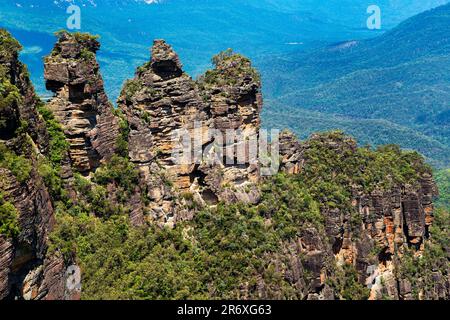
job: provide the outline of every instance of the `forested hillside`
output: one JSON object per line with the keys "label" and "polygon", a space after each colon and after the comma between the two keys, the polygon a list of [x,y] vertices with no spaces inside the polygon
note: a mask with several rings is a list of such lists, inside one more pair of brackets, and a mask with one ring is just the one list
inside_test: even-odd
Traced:
{"label": "forested hillside", "polygon": [[[269,110],[268,125],[277,125],[275,118],[286,118],[285,114],[296,115],[294,119],[284,119],[282,126],[287,125],[301,135],[308,135],[311,131],[336,128],[344,128],[349,130],[364,143],[378,144],[385,143],[387,139],[404,147],[418,150],[428,157],[433,164],[444,167],[449,165],[450,157],[450,104],[450,23],[450,5],[445,5],[411,18],[385,34],[370,40],[342,42],[313,52],[306,52],[285,56],[266,65],[275,76],[265,79],[267,96],[271,99]],[[314,121],[309,120],[313,114]]]}

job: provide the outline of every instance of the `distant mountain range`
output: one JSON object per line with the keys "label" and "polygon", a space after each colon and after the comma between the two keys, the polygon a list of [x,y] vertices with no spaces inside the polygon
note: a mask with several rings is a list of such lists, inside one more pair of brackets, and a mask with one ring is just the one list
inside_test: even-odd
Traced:
{"label": "distant mountain range", "polygon": [[392,30],[378,37],[368,40],[342,42],[316,50],[291,54],[269,60],[263,67],[263,74],[271,74],[264,81],[270,106],[266,111],[266,125],[283,127],[288,126],[304,137],[314,131],[340,128],[354,135],[363,142],[372,144],[389,143],[397,143],[406,148],[417,149],[428,157],[432,163],[438,166],[449,166],[450,159],[450,5],[445,5],[410,18]]}

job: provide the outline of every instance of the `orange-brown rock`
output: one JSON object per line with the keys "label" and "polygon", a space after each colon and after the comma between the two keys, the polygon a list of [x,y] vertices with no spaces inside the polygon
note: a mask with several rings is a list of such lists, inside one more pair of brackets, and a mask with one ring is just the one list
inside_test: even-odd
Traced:
{"label": "orange-brown rock", "polygon": [[105,94],[103,82],[95,56],[96,51],[100,48],[99,42],[87,34],[71,34],[63,32],[58,35],[58,40],[52,52],[45,60],[45,76],[47,89],[54,91],[54,97],[49,101],[48,106],[62,125],[70,146],[69,152],[71,164],[74,170],[87,174],[99,166],[104,160],[108,160],[115,152],[117,139],[119,132],[118,120],[113,113],[113,107]]}

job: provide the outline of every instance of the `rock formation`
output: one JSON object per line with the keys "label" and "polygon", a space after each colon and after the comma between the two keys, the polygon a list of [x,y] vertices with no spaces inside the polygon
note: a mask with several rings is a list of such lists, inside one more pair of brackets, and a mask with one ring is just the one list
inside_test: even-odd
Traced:
{"label": "rock formation", "polygon": [[113,108],[104,91],[103,82],[95,55],[100,46],[99,42],[92,36],[80,34],[71,34],[63,32],[58,35],[58,40],[51,54],[45,60],[45,76],[47,89],[54,92],[54,96],[48,104],[48,106],[63,126],[70,148],[69,153],[72,167],[77,171],[86,174],[98,167],[102,161],[110,159],[115,151],[115,145],[119,128],[117,119],[113,114]]}
{"label": "rock formation", "polygon": [[[49,192],[38,170],[40,160],[48,150],[49,144],[49,136],[44,122],[37,111],[38,99],[30,82],[26,68],[23,64],[18,61],[18,53],[21,46],[4,30],[0,30],[0,73],[2,85],[2,92],[0,112],[0,145],[3,158],[7,153],[24,158],[24,167],[18,169],[27,174],[18,177],[13,162],[10,167],[0,167],[0,198],[13,206],[18,214],[18,227],[20,231],[15,237],[0,235],[0,299],[11,298],[38,299],[55,298],[59,299],[68,298],[72,295],[65,291],[65,268],[64,261],[60,258],[47,255],[48,243],[48,236],[55,223],[54,210]],[[7,86],[7,92],[3,91],[3,86]]]}
{"label": "rock formation", "polygon": [[[63,181],[61,194],[54,194],[52,178],[43,170],[52,151],[52,130],[37,110],[40,103],[28,78],[25,67],[18,60],[19,44],[5,32],[0,31],[0,74],[2,85],[0,92],[0,147],[3,153],[25,164],[22,174],[0,154],[0,205],[18,213],[18,233],[0,234],[0,299],[75,299],[80,297],[79,289],[70,289],[66,284],[69,260],[60,254],[49,250],[49,236],[56,223],[54,209],[64,204],[77,214],[80,209],[86,214],[107,220],[109,211],[102,208],[110,206],[112,214],[128,215],[131,225],[141,227],[148,223],[176,228],[177,222],[193,219],[199,208],[213,208],[220,202],[230,205],[240,203],[260,209],[262,185],[266,180],[262,173],[261,154],[250,152],[251,143],[258,143],[262,102],[260,78],[248,59],[229,50],[213,57],[214,68],[195,81],[184,72],[178,56],[164,40],[155,40],[150,61],[137,69],[135,77],[125,83],[115,111],[106,95],[95,55],[100,46],[96,38],[83,34],[59,33],[54,50],[45,60],[46,87],[55,94],[47,105],[63,129],[62,140],[68,142],[68,150],[62,153],[56,176]],[[338,281],[346,265],[354,267],[357,282],[370,289],[370,299],[413,299],[412,283],[398,272],[400,259],[410,251],[417,256],[424,254],[433,221],[433,199],[436,195],[436,187],[429,171],[412,170],[419,177],[415,183],[394,181],[392,176],[377,177],[376,183],[364,179],[369,170],[363,162],[355,161],[361,151],[354,140],[342,135],[315,135],[302,143],[291,132],[285,131],[279,136],[280,162],[282,172],[312,186],[319,185],[318,177],[327,183],[339,178],[339,201],[331,201],[333,189],[324,195],[318,192],[317,214],[324,220],[322,225],[304,221],[289,240],[276,237],[280,250],[263,252],[266,264],[284,277],[278,283],[287,282],[289,298],[316,300],[339,298],[331,282]],[[280,287],[258,270],[255,283],[241,283],[239,290],[240,298],[285,299]],[[427,299],[449,299],[449,273],[434,268],[431,272],[434,288],[420,292]],[[193,145],[192,161],[179,162],[176,156],[187,145]],[[270,214],[255,217],[255,223],[270,226],[274,221]],[[188,230],[182,230],[185,240],[190,238]],[[329,158],[314,154],[321,149]],[[316,173],[324,169],[323,177]],[[338,156],[341,163],[333,162]]]}
{"label": "rock formation", "polygon": [[[155,185],[151,178],[152,164],[158,163],[166,172],[178,192],[193,192],[198,194],[200,200],[210,204],[215,204],[222,200],[255,202],[257,198],[257,191],[244,192],[244,187],[255,183],[259,180],[257,159],[248,157],[241,163],[236,163],[238,137],[226,135],[227,130],[237,131],[244,137],[257,136],[260,124],[259,114],[262,104],[259,79],[248,60],[240,56],[231,54],[221,57],[215,69],[210,71],[197,83],[184,73],[178,56],[169,45],[162,40],[157,40],[153,43],[151,61],[138,68],[134,79],[126,82],[118,102],[119,107],[125,115],[129,125],[128,144],[130,160],[138,166],[147,185],[149,197],[160,206],[151,209],[163,212],[163,220],[175,215],[176,208],[161,200],[169,193],[162,190],[160,185]],[[180,163],[175,161],[173,151],[183,149],[182,142],[177,141],[176,132],[180,132],[180,139],[187,137],[192,146],[198,143],[198,149],[193,149],[192,162]],[[220,132],[223,137],[222,151],[216,151],[219,142],[215,132]],[[222,161],[225,155],[231,159]],[[233,186],[233,191],[224,186]]]}
{"label": "rock formation", "polygon": [[[407,248],[411,248],[420,256],[424,250],[424,244],[429,236],[429,228],[433,220],[433,209],[432,199],[437,196],[437,188],[430,174],[425,172],[420,177],[418,185],[397,185],[387,188],[381,187],[370,192],[364,191],[362,185],[352,184],[352,205],[357,216],[351,216],[351,211],[343,211],[330,208],[322,211],[325,221],[325,229],[329,244],[312,249],[318,259],[315,261],[318,280],[325,278],[321,271],[326,267],[327,257],[334,257],[338,265],[350,264],[354,266],[358,272],[361,282],[366,284],[371,290],[371,299],[379,299],[386,297],[393,299],[411,299],[411,285],[407,279],[398,277],[398,257],[401,257]],[[329,139],[325,140],[318,135],[313,135],[306,143],[302,143],[291,133],[285,130],[280,137],[280,153],[282,170],[287,173],[301,176],[310,159],[307,154],[311,144],[318,140],[322,146],[337,153],[356,152],[357,146],[355,141],[348,139],[344,141]],[[436,271],[436,278],[439,286],[448,287],[450,281],[442,274]],[[324,298],[324,282],[319,283],[316,289],[320,289],[319,294],[312,294],[317,298]],[[448,293],[438,293],[435,299],[448,297]],[[316,237],[315,243],[320,243],[320,237]],[[306,256],[311,255],[311,250],[307,250]],[[372,255],[374,251],[379,252],[377,256]],[[301,236],[301,243],[306,240]]]}

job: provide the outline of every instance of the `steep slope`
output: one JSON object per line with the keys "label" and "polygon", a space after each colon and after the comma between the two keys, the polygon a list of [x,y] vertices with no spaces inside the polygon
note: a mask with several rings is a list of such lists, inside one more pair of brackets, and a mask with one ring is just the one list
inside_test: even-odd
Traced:
{"label": "steep slope", "polygon": [[[450,14],[450,5],[445,5],[411,18],[380,37],[364,41],[352,41],[331,46],[317,52],[288,57],[283,61],[271,61],[270,68],[274,71],[288,68],[292,70],[290,74],[279,72],[279,75],[267,80],[270,97],[276,99],[281,104],[322,113],[325,117],[329,115],[336,116],[336,122],[341,118],[355,122],[362,119],[383,120],[416,132],[415,136],[422,135],[445,147],[435,150],[428,150],[422,147],[421,151],[438,165],[444,166],[449,164],[448,152],[450,131],[448,124],[450,69],[450,28],[448,21]],[[421,142],[411,135],[401,139],[392,138],[391,142],[407,147],[409,138],[419,146]],[[363,128],[356,136],[364,139],[366,133]],[[293,130],[307,134],[294,124]],[[277,112],[273,107],[270,112]]]}
{"label": "steep slope", "polygon": [[[281,172],[268,177],[262,177],[262,153],[255,159],[246,155],[243,163],[208,162],[223,151],[215,138],[207,141],[204,161],[181,166],[173,162],[169,152],[178,141],[168,137],[180,127],[190,139],[193,120],[203,120],[202,130],[228,131],[233,128],[251,135],[258,135],[262,103],[259,77],[249,59],[227,50],[214,57],[215,66],[196,82],[183,72],[179,57],[164,40],[155,40],[150,61],[137,69],[135,79],[126,82],[119,101],[120,108],[112,113],[105,99],[95,53],[99,43],[87,34],[60,34],[53,54],[47,60],[46,71],[62,68],[60,72],[47,72],[48,86],[55,91],[55,97],[46,106],[37,101],[22,65],[17,59],[18,43],[5,32],[2,36],[1,66],[4,70],[1,89],[0,218],[0,297],[22,299],[79,299],[79,286],[66,285],[71,265],[81,270],[81,297],[88,299],[343,299],[449,299],[448,212],[433,209],[436,190],[431,169],[417,152],[404,151],[394,145],[377,148],[359,148],[355,140],[341,132],[317,134],[302,142],[289,132],[281,133],[279,143]],[[108,156],[100,157],[95,166],[80,169],[79,162],[73,160],[74,145],[70,122],[81,123],[81,138],[95,137],[103,123],[97,119],[108,111],[110,130],[118,123],[120,130],[113,131],[92,148],[107,146]],[[234,160],[239,140],[224,139],[233,152],[223,153]],[[92,120],[87,132],[84,119]],[[85,148],[87,139],[76,145]]]}
{"label": "steep slope", "polygon": [[47,255],[49,235],[55,225],[55,217],[50,188],[46,184],[48,176],[43,174],[48,168],[44,156],[49,156],[54,150],[54,145],[51,140],[51,130],[49,131],[44,120],[38,113],[38,108],[41,104],[34,91],[25,65],[18,61],[18,56],[21,46],[9,33],[1,28],[0,33],[0,194],[0,299],[22,298],[27,299],[68,299],[79,296],[79,292],[67,290],[65,286],[66,274],[66,267],[63,260],[59,256]]}

